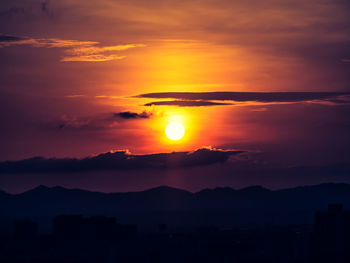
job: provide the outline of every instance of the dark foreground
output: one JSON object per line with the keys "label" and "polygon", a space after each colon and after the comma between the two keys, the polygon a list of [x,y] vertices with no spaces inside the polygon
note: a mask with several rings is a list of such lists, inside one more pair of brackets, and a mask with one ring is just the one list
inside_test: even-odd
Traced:
{"label": "dark foreground", "polygon": [[314,224],[278,226],[234,227],[226,228],[220,228],[213,225],[182,228],[175,230],[168,229],[166,224],[156,224],[154,230],[150,232],[140,232],[137,225],[119,224],[114,217],[95,216],[87,217],[80,215],[59,215],[54,218],[52,226],[52,232],[44,234],[38,232],[38,224],[31,220],[20,220],[13,222],[13,231],[7,235],[3,234],[0,243],[0,262],[131,262],[270,262],[350,262],[350,212],[344,211],[341,205],[330,205],[327,211],[315,213]]}

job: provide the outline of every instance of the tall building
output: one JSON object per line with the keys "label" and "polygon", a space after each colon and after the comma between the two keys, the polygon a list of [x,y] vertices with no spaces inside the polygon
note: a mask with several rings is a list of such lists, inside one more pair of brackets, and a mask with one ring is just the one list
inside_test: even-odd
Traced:
{"label": "tall building", "polygon": [[341,263],[350,262],[350,211],[345,211],[341,204],[330,204],[328,207],[328,211],[320,211],[315,213],[315,228],[311,240],[311,245],[310,262],[324,262]]}

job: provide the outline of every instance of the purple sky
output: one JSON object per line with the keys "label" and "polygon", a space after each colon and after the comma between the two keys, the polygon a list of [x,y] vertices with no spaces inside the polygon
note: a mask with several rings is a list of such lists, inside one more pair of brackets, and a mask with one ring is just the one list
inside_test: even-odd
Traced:
{"label": "purple sky", "polygon": [[[196,1],[90,0],[66,1],[17,0],[0,2],[0,188],[14,193],[42,184],[81,188],[108,192],[138,190],[165,184],[192,190],[220,186],[238,187],[258,184],[274,188],[333,181],[348,182],[350,158],[350,26],[349,22],[350,4],[343,0],[279,1],[275,0],[223,1],[200,0]],[[152,159],[151,163],[120,169],[124,164],[112,154],[112,169],[99,164],[97,168],[74,171],[58,168],[65,159],[90,162],[99,156],[103,159],[109,151],[124,151],[127,158],[146,158],[155,153],[164,153],[165,160],[171,159],[171,152],[186,152],[181,166],[164,166],[164,159]],[[179,118],[186,129],[184,138],[176,142],[167,139],[164,132],[166,125],[174,118]],[[29,160],[24,169],[22,159],[42,156],[41,164]],[[192,155],[199,149],[207,149],[209,155]],[[244,151],[234,156],[225,156],[229,151]],[[32,166],[48,167],[45,171],[32,170]]]}

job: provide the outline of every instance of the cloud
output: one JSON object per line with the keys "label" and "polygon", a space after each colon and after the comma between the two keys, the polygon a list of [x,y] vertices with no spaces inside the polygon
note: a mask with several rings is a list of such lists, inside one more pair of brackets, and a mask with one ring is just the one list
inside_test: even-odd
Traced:
{"label": "cloud", "polygon": [[61,130],[102,130],[114,128],[119,125],[120,125],[121,121],[130,120],[143,119],[147,119],[151,117],[153,113],[144,111],[140,113],[125,111],[126,112],[121,112],[104,114],[96,116],[82,117],[71,117],[66,115],[62,115],[61,120],[57,123],[57,122],[52,125],[55,129],[59,128]]}
{"label": "cloud", "polygon": [[58,123],[56,122],[52,125],[54,129],[65,130],[85,130],[85,129],[89,130],[93,129],[94,130],[103,129],[107,128],[108,125],[111,126],[111,124],[109,120],[110,118],[103,117],[103,118],[99,117],[94,118],[88,117],[85,118],[81,117],[80,118],[76,117],[71,117],[66,115],[62,115],[61,118]]}
{"label": "cloud", "polygon": [[200,166],[226,162],[231,156],[245,153],[245,151],[216,149],[209,147],[204,147],[191,152],[178,152],[138,155],[134,155],[127,151],[112,151],[94,156],[81,159],[73,158],[51,158],[37,157],[16,161],[10,161],[0,162],[0,173],[54,173],[77,172],[105,170],[134,170],[150,168],[159,169],[189,167]]}
{"label": "cloud", "polygon": [[[99,42],[88,41],[68,40],[64,40],[56,38],[36,38],[22,37],[5,35],[1,35],[0,38],[0,47],[2,48],[10,46],[19,45],[29,45],[35,47],[58,48],[71,48],[76,47],[93,46],[99,44]],[[7,41],[1,41],[1,39],[5,39]]]}
{"label": "cloud", "polygon": [[269,103],[282,103],[305,102],[329,102],[336,103],[336,101],[349,102],[348,97],[349,99],[350,93],[348,92],[162,92],[160,93],[151,93],[141,94],[135,97],[143,98],[164,99],[175,99],[171,101],[158,101],[145,104],[145,106],[158,105],[188,106],[203,106],[226,105],[232,105],[232,103],[223,103],[219,101],[232,101],[238,103],[248,102]]}
{"label": "cloud", "polygon": [[162,101],[152,102],[144,104],[144,106],[160,105],[162,106],[166,105],[171,106],[188,107],[192,107],[211,106],[230,105],[232,105],[232,103],[226,103],[216,102],[201,100],[176,100],[172,101]]}
{"label": "cloud", "polygon": [[138,113],[126,111],[127,112],[123,112],[115,113],[114,116],[119,117],[123,119],[137,119],[142,118],[140,119],[150,118],[152,115],[153,114],[145,111],[141,113]]}
{"label": "cloud", "polygon": [[71,95],[67,95],[64,97],[69,98],[73,98],[71,99],[77,98],[81,98],[86,96],[83,94],[73,94]]}
{"label": "cloud", "polygon": [[127,44],[123,45],[107,46],[100,47],[95,45],[83,45],[66,50],[68,56],[63,58],[61,61],[102,61],[117,60],[125,58],[125,56],[121,56],[113,54],[106,54],[106,52],[124,51],[129,49],[146,46],[142,44]]}
{"label": "cloud", "polygon": [[114,60],[118,60],[126,58],[124,57],[126,56],[110,55],[79,55],[81,56],[77,56],[65,57],[60,60],[63,62],[72,62],[76,61],[85,62],[100,62]]}
{"label": "cloud", "polygon": [[0,45],[1,47],[1,42],[10,42],[24,40],[24,39],[19,37],[7,35],[0,35]]}
{"label": "cloud", "polygon": [[63,62],[98,62],[114,60],[119,60],[125,58],[125,56],[121,56],[113,53],[116,52],[124,51],[126,50],[139,47],[144,47],[144,44],[128,44],[109,46],[98,46],[101,44],[99,42],[89,41],[67,40],[60,39],[56,38],[33,38],[21,37],[5,35],[0,35],[0,48],[19,45],[27,45],[38,48],[63,48],[66,55],[60,60]]}

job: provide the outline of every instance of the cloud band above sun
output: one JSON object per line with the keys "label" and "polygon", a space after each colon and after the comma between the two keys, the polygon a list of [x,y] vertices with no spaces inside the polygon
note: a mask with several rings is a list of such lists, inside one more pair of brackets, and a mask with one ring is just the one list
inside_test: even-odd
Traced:
{"label": "cloud band above sun", "polygon": [[144,104],[144,106],[153,106],[151,105],[166,106],[193,107],[209,106],[230,105],[238,104],[242,106],[242,103],[269,103],[267,104],[283,103],[310,102],[328,104],[350,104],[350,92],[161,92],[159,93],[149,93],[141,94],[135,97],[141,98],[160,99],[173,99],[169,100],[154,101]]}

